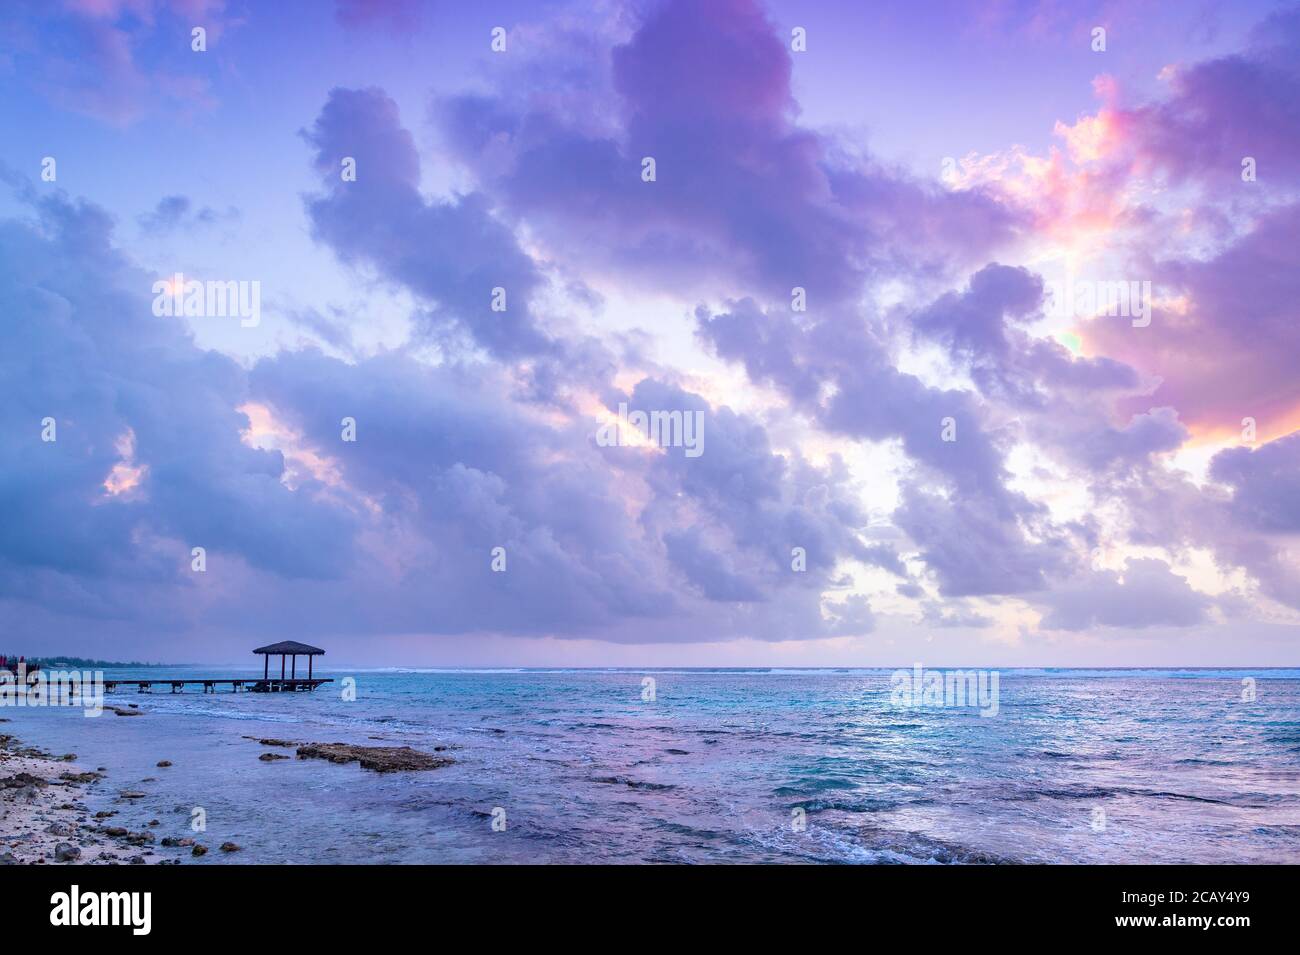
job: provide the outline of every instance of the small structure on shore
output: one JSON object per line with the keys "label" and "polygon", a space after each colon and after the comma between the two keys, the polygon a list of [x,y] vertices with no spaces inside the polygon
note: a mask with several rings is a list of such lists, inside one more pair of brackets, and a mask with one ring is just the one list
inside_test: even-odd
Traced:
{"label": "small structure on shore", "polygon": [[254,649],[253,653],[264,656],[264,680],[268,679],[269,667],[269,659],[271,655],[281,655],[281,671],[280,680],[285,681],[285,657],[292,657],[292,667],[289,679],[296,679],[296,656],[305,655],[308,659],[308,680],[312,679],[312,658],[316,655],[324,655],[325,650],[295,641],[282,641],[282,642]]}

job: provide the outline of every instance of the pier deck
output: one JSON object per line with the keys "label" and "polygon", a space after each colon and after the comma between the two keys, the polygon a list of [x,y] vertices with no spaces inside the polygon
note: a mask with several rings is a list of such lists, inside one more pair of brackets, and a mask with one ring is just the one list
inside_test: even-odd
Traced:
{"label": "pier deck", "polygon": [[251,692],[276,692],[311,691],[323,684],[334,681],[327,678],[182,678],[150,678],[146,679],[105,679],[104,684],[105,692],[113,692],[119,687],[135,686],[140,693],[152,693],[154,687],[169,687],[172,693],[182,692],[186,685],[201,685],[204,693],[216,693],[217,686],[231,685],[231,692],[238,692],[242,689]]}

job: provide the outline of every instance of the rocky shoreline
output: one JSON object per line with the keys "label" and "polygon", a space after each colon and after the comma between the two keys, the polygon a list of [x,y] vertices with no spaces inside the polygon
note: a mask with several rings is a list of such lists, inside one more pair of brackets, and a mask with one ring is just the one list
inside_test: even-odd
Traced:
{"label": "rocky shoreline", "polygon": [[124,791],[119,798],[123,805],[121,810],[103,810],[93,814],[84,801],[85,794],[105,781],[105,767],[89,770],[76,766],[77,754],[55,755],[23,744],[10,734],[0,733],[0,864],[175,864],[179,858],[167,858],[156,850],[158,819],[145,820],[136,827],[124,825],[134,794]]}
{"label": "rocky shoreline", "polygon": [[[430,754],[405,746],[374,747],[339,742],[327,743],[304,743],[284,739],[246,737],[264,746],[294,748],[298,759],[320,759],[339,764],[356,762],[364,769],[382,773],[423,771],[437,769],[453,764],[455,760],[451,756]],[[264,762],[289,758],[276,752],[265,752],[258,758]],[[450,747],[436,746],[433,752],[441,754]]]}
{"label": "rocky shoreline", "polygon": [[[205,856],[211,849],[187,829],[177,834],[163,834],[163,822],[135,809],[144,793],[127,787],[119,790],[110,808],[93,811],[85,800],[106,785],[108,769],[102,766],[90,770],[77,765],[77,754],[56,755],[24,744],[16,737],[2,731],[5,720],[0,720],[0,864],[179,864],[183,859]],[[454,760],[442,752],[448,747],[435,747],[437,756],[405,747],[378,747],[339,743],[305,743],[288,740],[248,737],[266,747],[294,749],[298,759],[319,759],[334,763],[358,762],[362,768],[380,773],[423,771],[449,766]],[[241,847],[227,841],[216,848],[223,853],[239,852]],[[257,757],[264,761],[289,758],[278,753],[266,752]],[[164,758],[156,766],[164,772],[173,764]],[[118,715],[135,715],[142,712],[134,707]]]}

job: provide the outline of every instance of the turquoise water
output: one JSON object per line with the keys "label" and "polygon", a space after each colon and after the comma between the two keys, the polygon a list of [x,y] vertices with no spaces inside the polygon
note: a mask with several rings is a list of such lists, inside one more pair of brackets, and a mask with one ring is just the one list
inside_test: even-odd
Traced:
{"label": "turquoise water", "polygon": [[[113,823],[135,828],[157,817],[157,835],[187,835],[194,807],[206,813],[205,843],[237,842],[245,851],[229,857],[214,852],[194,864],[241,862],[542,862],[1300,862],[1300,670],[1001,670],[998,715],[982,718],[974,707],[899,707],[891,699],[890,670],[430,670],[332,671],[321,668],[316,675],[356,679],[357,700],[344,701],[339,683],[311,694],[111,694],[111,705],[140,704],[145,717],[85,719],[80,710],[3,708],[5,731],[55,751],[80,753],[79,768],[109,768],[86,802],[120,811]],[[313,760],[258,761],[266,748],[244,736],[448,749],[456,764],[432,772],[384,775]],[[206,666],[106,675],[261,675],[259,671]],[[1243,677],[1257,677],[1255,700],[1242,700]],[[147,794],[130,804],[117,797],[124,788]],[[655,680],[653,699],[643,699],[645,677]]]}

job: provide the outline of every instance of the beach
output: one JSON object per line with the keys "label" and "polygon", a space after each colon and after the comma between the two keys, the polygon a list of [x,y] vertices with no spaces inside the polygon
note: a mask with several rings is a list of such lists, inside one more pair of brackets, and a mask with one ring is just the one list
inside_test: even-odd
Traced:
{"label": "beach", "polygon": [[110,693],[104,715],[92,719],[71,708],[9,709],[0,731],[10,735],[0,778],[26,772],[47,782],[19,796],[6,788],[0,844],[19,861],[53,864],[58,841],[82,849],[76,863],[556,863],[1259,863],[1300,861],[1300,672],[1290,670],[1000,671],[998,705],[902,705],[890,670],[331,670],[356,681],[355,701],[333,689],[284,694]]}
{"label": "beach", "polygon": [[151,864],[172,861],[159,853],[154,829],[161,824],[153,819],[146,820],[133,831],[127,827],[133,816],[130,798],[121,795],[122,809],[93,812],[84,800],[88,790],[105,784],[105,767],[85,769],[75,754],[53,755],[26,745],[3,731],[6,724],[0,723],[0,820],[0,864]]}

